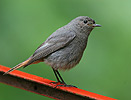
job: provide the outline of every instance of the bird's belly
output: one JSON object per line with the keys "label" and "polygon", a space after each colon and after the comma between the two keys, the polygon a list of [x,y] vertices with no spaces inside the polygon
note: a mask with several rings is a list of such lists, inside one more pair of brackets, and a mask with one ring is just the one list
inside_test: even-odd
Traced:
{"label": "bird's belly", "polygon": [[[57,51],[56,51],[45,58],[44,57],[44,62],[49,65],[55,69],[65,70],[69,69],[73,67],[77,64],[78,64],[83,54],[84,49],[83,49],[78,46],[77,48],[75,44],[75,47],[72,46],[74,45],[69,45],[71,46],[67,45],[69,46],[63,48]],[[77,49],[74,49],[75,48]]]}

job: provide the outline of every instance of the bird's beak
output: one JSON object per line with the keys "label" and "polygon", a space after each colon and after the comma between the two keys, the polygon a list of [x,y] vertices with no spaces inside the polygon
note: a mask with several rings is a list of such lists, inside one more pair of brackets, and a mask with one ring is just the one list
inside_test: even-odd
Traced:
{"label": "bird's beak", "polygon": [[101,27],[101,25],[99,24],[93,24],[93,27]]}

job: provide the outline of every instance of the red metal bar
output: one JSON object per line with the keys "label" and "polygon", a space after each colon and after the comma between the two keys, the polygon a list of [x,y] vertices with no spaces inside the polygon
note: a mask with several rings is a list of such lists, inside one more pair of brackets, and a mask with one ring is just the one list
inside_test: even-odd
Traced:
{"label": "red metal bar", "polygon": [[16,87],[22,89],[38,94],[46,96],[50,98],[56,99],[59,100],[118,100],[116,99],[115,99],[101,95],[87,91],[77,88],[73,87],[60,87],[59,85],[57,88],[55,84],[51,84],[51,82],[55,82],[38,76],[33,75],[23,72],[16,70],[10,73],[10,74],[4,75],[2,74],[10,69],[10,68],[0,65],[0,82],[3,83]]}

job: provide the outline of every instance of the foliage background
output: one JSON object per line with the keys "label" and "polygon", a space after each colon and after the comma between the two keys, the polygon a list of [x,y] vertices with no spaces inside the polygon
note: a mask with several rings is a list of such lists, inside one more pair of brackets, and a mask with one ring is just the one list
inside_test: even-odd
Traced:
{"label": "foliage background", "polygon": [[[68,84],[72,84],[78,86],[79,88],[103,95],[119,99],[120,100],[130,100],[131,80],[130,76],[131,76],[131,29],[131,5],[130,7],[131,1],[129,0],[125,0],[121,1],[117,0],[0,0],[0,60],[0,64],[5,66],[12,67],[28,58],[41,43],[45,41],[48,36],[57,29],[61,27],[69,22],[76,17],[81,15],[88,16],[96,20],[96,23],[102,24],[102,27],[94,29],[90,36],[87,48],[81,61],[79,65],[71,70],[64,72],[60,72]],[[0,100],[21,100],[25,99],[32,100],[51,100],[50,98],[44,97],[40,95],[35,94],[0,83]],[[30,66],[25,69],[19,69],[22,71],[40,76],[48,79],[55,80],[53,73],[50,67],[45,64],[41,63],[39,64]]]}

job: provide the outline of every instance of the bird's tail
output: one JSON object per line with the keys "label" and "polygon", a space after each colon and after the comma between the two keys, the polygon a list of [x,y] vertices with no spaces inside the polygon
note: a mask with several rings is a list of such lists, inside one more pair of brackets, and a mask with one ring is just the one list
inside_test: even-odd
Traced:
{"label": "bird's tail", "polygon": [[17,69],[28,65],[28,64],[31,59],[30,58],[21,63],[12,68],[3,74],[4,75],[5,75]]}

